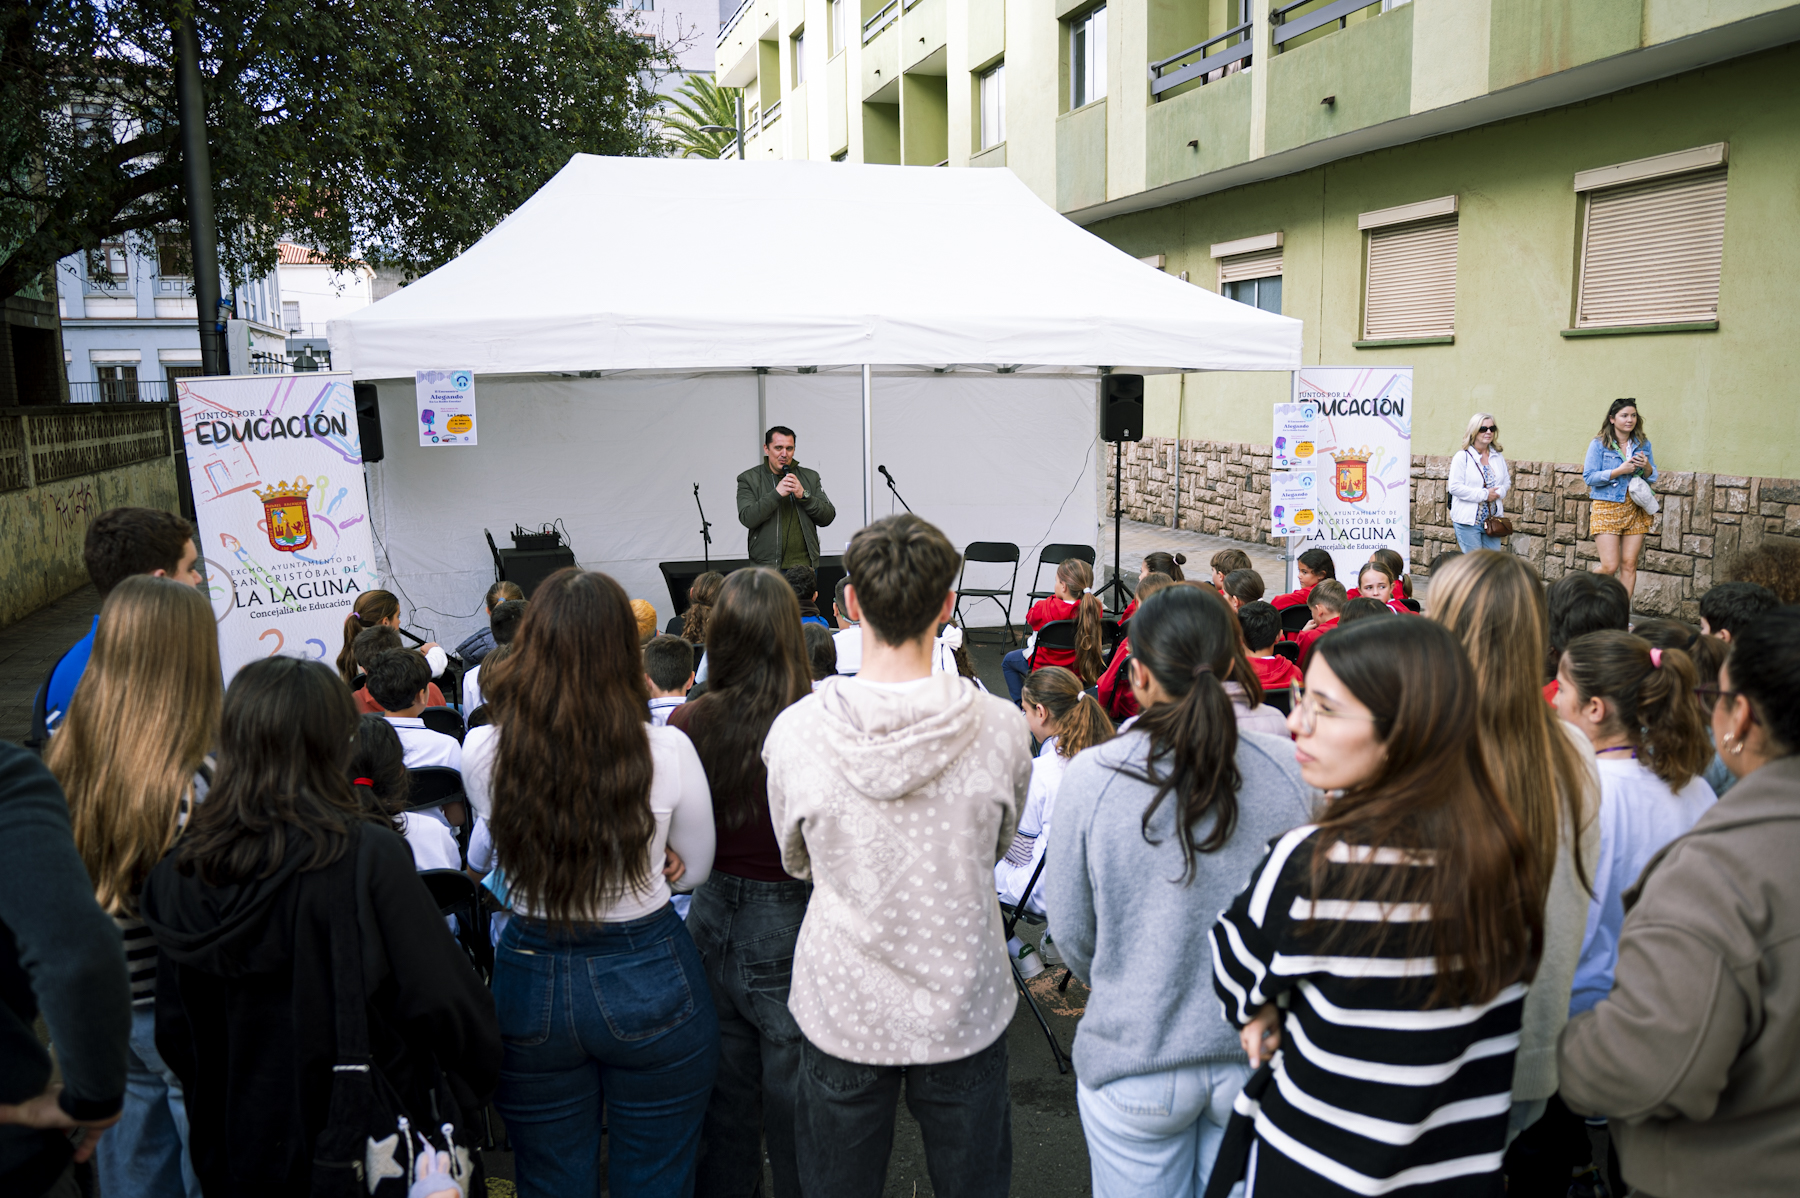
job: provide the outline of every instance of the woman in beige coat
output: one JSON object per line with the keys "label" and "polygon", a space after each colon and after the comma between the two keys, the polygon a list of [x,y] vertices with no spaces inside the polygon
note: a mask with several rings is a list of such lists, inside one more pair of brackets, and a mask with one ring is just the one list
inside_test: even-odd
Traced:
{"label": "woman in beige coat", "polygon": [[1628,891],[1613,990],[1599,1005],[1571,1020],[1560,1037],[1562,1097],[1579,1112],[1608,1115],[1624,1178],[1640,1196],[1668,1197],[1791,1195],[1800,1172],[1800,965],[1800,738],[1800,608],[1786,607],[1766,614],[1734,638],[1719,679],[1712,727],[1722,757],[1739,782],[1685,834],[1652,858],[1634,888]]}

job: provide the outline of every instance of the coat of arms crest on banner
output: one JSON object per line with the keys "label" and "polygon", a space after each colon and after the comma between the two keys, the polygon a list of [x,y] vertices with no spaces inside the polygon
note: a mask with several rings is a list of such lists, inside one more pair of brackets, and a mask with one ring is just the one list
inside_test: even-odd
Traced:
{"label": "coat of arms crest on banner", "polygon": [[255,491],[264,506],[265,516],[264,525],[271,547],[278,551],[291,553],[309,547],[313,542],[308,502],[311,484],[305,477],[298,477],[291,482],[278,482],[270,487]]}
{"label": "coat of arms crest on banner", "polygon": [[1357,503],[1365,501],[1368,497],[1367,467],[1372,454],[1367,446],[1357,449],[1350,449],[1340,452],[1335,451],[1330,455],[1336,460],[1335,493],[1338,499],[1347,503]]}

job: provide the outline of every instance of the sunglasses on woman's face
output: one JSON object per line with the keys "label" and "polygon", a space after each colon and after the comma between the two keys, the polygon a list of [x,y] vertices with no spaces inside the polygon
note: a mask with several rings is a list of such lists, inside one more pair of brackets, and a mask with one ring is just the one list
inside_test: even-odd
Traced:
{"label": "sunglasses on woman's face", "polygon": [[1479,426],[1478,432],[1492,433],[1497,432],[1497,426],[1489,424]]}

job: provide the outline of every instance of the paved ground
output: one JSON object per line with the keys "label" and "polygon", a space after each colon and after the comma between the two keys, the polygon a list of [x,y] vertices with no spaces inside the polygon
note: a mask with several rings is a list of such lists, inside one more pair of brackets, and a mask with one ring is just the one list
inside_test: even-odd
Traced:
{"label": "paved ground", "polygon": [[33,701],[38,686],[55,661],[76,641],[86,634],[100,605],[97,593],[91,584],[0,630],[0,739],[20,743],[28,732]]}

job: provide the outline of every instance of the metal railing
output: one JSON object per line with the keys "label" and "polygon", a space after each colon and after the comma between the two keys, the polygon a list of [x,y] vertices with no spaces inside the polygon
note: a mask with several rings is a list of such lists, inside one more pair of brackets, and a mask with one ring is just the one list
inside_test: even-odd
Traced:
{"label": "metal railing", "polygon": [[888,4],[863,24],[862,43],[866,45],[887,28],[898,20],[901,0],[891,0]]}
{"label": "metal railing", "polygon": [[757,0],[743,0],[729,18],[721,25],[717,40],[717,45],[723,45],[745,12],[754,6]]}
{"label": "metal railing", "polygon": [[761,130],[766,130],[780,119],[782,102],[778,100],[762,110],[759,126]]}
{"label": "metal railing", "polygon": [[171,402],[175,397],[173,389],[166,379],[118,379],[93,382],[69,382],[70,401],[77,404],[92,403]]}
{"label": "metal railing", "polygon": [[1298,1],[1270,9],[1271,40],[1276,53],[1283,52],[1284,43],[1336,21],[1340,30],[1346,26],[1348,16],[1362,10],[1380,5],[1384,0],[1336,0],[1312,12],[1288,20],[1286,15],[1317,1],[1311,0]]}
{"label": "metal railing", "polygon": [[[1169,57],[1149,64],[1150,88],[1154,100],[1160,100],[1163,93],[1197,78],[1204,83],[1223,76],[1227,68],[1236,62],[1249,67],[1253,58],[1254,38],[1250,35],[1254,22],[1246,21],[1214,37]],[[1233,38],[1240,40],[1212,54],[1206,54],[1207,49]],[[1202,55],[1199,59],[1181,66],[1174,66],[1197,54]]]}

